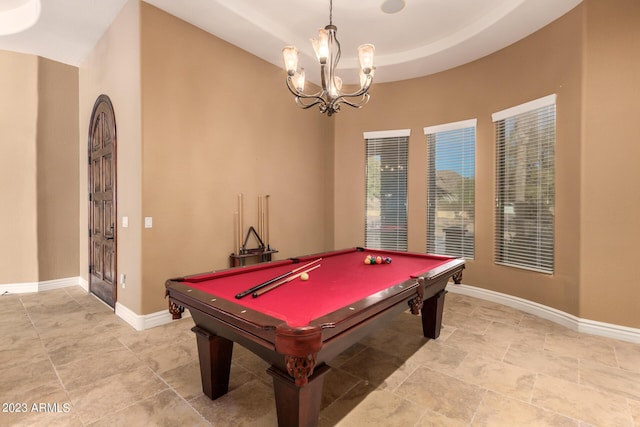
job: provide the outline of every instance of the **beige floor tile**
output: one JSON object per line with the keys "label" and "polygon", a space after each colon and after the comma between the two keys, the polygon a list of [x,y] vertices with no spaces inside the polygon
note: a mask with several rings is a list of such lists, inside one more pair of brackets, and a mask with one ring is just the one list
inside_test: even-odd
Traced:
{"label": "beige floor tile", "polygon": [[497,394],[492,392],[488,392],[477,411],[471,424],[473,426],[514,427],[512,426],[525,427],[529,426],[532,427],[578,427],[579,423],[578,421],[541,408],[522,401],[509,398],[503,395]]}
{"label": "beige floor tile", "polygon": [[579,360],[571,357],[565,356],[539,348],[540,349],[533,349],[527,345],[519,344],[512,344],[509,348],[504,358],[504,362],[521,367],[537,372],[542,373],[576,383],[579,383]]}
{"label": "beige floor tile", "polygon": [[450,312],[454,312],[470,316],[472,313],[481,301],[475,298],[450,292],[446,295],[444,310],[445,308],[445,313],[450,314]]}
{"label": "beige floor tile", "polygon": [[147,367],[142,367],[124,371],[68,392],[74,409],[84,423],[90,423],[98,420],[112,412],[116,412],[129,406],[138,401],[151,397],[166,389],[167,385],[162,381]]}
{"label": "beige floor tile", "polygon": [[549,333],[546,338],[545,345],[545,349],[566,356],[599,363],[616,367],[618,366],[615,351],[610,341],[597,337],[571,331],[567,329],[559,333]]}
{"label": "beige floor tile", "polygon": [[56,337],[48,340],[44,340],[45,346],[54,365],[59,366],[71,363],[80,360],[89,358],[96,355],[127,349],[116,338],[108,334],[80,333],[73,333],[75,334]]}
{"label": "beige floor tile", "polygon": [[620,396],[563,380],[539,374],[533,393],[531,404],[559,413],[568,417],[583,421],[598,426],[631,426],[632,422],[627,400]]}
{"label": "beige floor tile", "polygon": [[405,399],[399,397],[385,390],[381,390],[377,389],[372,391],[351,411],[342,418],[336,421],[336,425],[343,427],[359,427],[376,426],[401,427],[413,425],[421,416],[424,411],[420,406]]}
{"label": "beige floor tile", "polygon": [[144,366],[143,362],[138,359],[130,350],[122,348],[118,350],[96,354],[86,358],[82,358],[56,368],[59,376],[66,390],[70,392],[114,375],[136,369]]}
{"label": "beige floor tile", "polygon": [[151,347],[159,345],[164,345],[168,343],[176,343],[182,341],[186,341],[193,342],[194,338],[194,333],[190,330],[193,325],[192,319],[184,319],[143,331],[137,331],[133,333],[118,335],[118,339],[126,346],[136,353],[142,352]]}
{"label": "beige floor tile", "polygon": [[443,323],[441,327],[440,336],[436,339],[431,341],[441,342],[444,342],[456,329],[455,327],[447,325]]}
{"label": "beige floor tile", "polygon": [[358,386],[363,380],[352,375],[348,372],[344,371],[339,368],[332,368],[324,377],[324,383],[321,408],[326,408],[333,402],[340,398],[351,389]]}
{"label": "beige floor tile", "polygon": [[338,367],[355,355],[360,352],[367,348],[365,345],[359,342],[353,345],[340,354],[332,360],[327,363],[333,367]]}
{"label": "beige floor tile", "polygon": [[185,340],[174,343],[168,343],[161,345],[153,346],[138,353],[138,357],[147,364],[150,368],[159,373],[165,372],[179,366],[189,363],[198,361],[198,354],[196,340],[194,336],[192,341]]}
{"label": "beige floor tile", "polygon": [[451,376],[425,368],[419,368],[396,389],[396,394],[419,405],[423,408],[439,413],[449,418],[469,423],[481,402],[486,390],[475,385],[467,383]]}
{"label": "beige floor tile", "polygon": [[628,403],[631,415],[633,420],[635,424],[635,426],[640,426],[640,401],[636,401],[634,400],[628,399]]}
{"label": "beige floor tile", "polygon": [[272,384],[272,377],[267,373],[267,369],[271,366],[268,363],[240,345],[234,344],[233,357],[233,364],[236,364],[252,374],[265,384],[271,386]]}
{"label": "beige floor tile", "polygon": [[[496,304],[451,292],[446,297],[442,332],[438,340],[423,340],[420,318],[403,312],[369,338],[357,343],[329,363],[333,369],[325,377],[319,426],[381,426],[397,424],[415,426],[532,425],[640,426],[640,345],[578,333],[549,321]],[[95,421],[97,425],[234,425],[268,427],[277,425],[272,379],[266,372],[268,364],[240,345],[234,345],[229,393],[213,402],[202,394],[192,318],[188,318],[145,331],[136,331],[93,296],[77,286],[32,294],[0,295],[0,401],[14,400],[31,403],[72,403],[69,413],[27,413],[10,419],[0,412],[0,425],[85,426]],[[535,383],[527,400],[526,396],[532,380],[527,372],[537,374]]]}
{"label": "beige floor tile", "polygon": [[11,328],[0,328],[0,346],[5,339],[5,338],[17,335],[22,335],[31,332],[35,334],[35,330],[33,328],[33,324],[27,313],[23,308],[21,310],[13,312],[0,313],[0,325],[11,325]]}
{"label": "beige floor tile", "polygon": [[197,397],[203,393],[202,386],[199,363],[196,361],[180,366],[175,367],[162,373],[163,380],[183,398],[187,400]]}
{"label": "beige floor tile", "polygon": [[[3,370],[22,365],[48,360],[49,356],[41,340],[37,336],[34,338],[29,334],[24,336],[16,335],[3,338],[0,342],[0,364]],[[25,357],[26,353],[30,357]]]}
{"label": "beige floor tile", "polygon": [[546,333],[531,329],[523,328],[516,326],[510,325],[500,322],[492,322],[488,327],[484,333],[487,338],[492,341],[509,343],[514,344],[525,345],[533,349],[541,350],[544,348]]}
{"label": "beige floor tile", "polygon": [[470,332],[481,334],[485,332],[491,323],[491,321],[486,319],[480,319],[467,314],[454,311],[450,311],[443,315],[442,323],[446,326],[464,330]]}
{"label": "beige floor tile", "polygon": [[472,314],[473,317],[484,319],[494,322],[498,322],[513,325],[518,325],[521,321],[523,319],[524,313],[516,309],[498,304],[484,302],[475,309]]}
{"label": "beige floor tile", "polygon": [[471,384],[474,384],[492,391],[510,396],[516,399],[527,401],[530,399],[531,394],[537,375],[534,371],[524,368],[481,356],[472,356],[467,358],[451,373],[457,378]]}
{"label": "beige floor tile", "polygon": [[614,368],[599,364],[585,361],[580,364],[580,383],[589,386],[614,393],[631,399],[640,400],[640,373],[631,372],[620,368]]}
{"label": "beige floor tile", "polygon": [[[412,330],[408,330],[400,332],[392,328],[384,328],[362,340],[361,343],[372,348],[374,348],[391,355],[405,359],[410,357],[430,340],[425,338],[422,333],[422,328],[420,324],[419,328]],[[421,319],[413,319],[419,321]]]}
{"label": "beige floor tile", "polygon": [[475,355],[482,355],[499,360],[502,360],[508,349],[510,343],[491,340],[490,338],[482,334],[473,333],[458,329],[451,334],[444,342],[444,344]]}
{"label": "beige floor tile", "polygon": [[24,312],[24,306],[23,306],[20,298],[31,294],[16,294],[6,293],[2,294],[0,290],[0,320],[2,320],[4,315],[10,317],[15,315],[15,314]]}
{"label": "beige floor tile", "polygon": [[27,310],[34,308],[40,308],[55,307],[69,303],[74,301],[69,298],[69,294],[63,289],[56,289],[43,292],[38,292],[34,293],[22,294],[19,297],[22,304]]}
{"label": "beige floor tile", "polygon": [[274,397],[272,388],[257,380],[253,380],[245,383],[238,388],[213,401],[203,395],[188,402],[205,418],[215,426],[235,426],[262,427],[277,426],[277,416]]}
{"label": "beige floor tile", "polygon": [[376,385],[368,383],[367,381],[361,380],[354,386],[348,389],[346,393],[342,394],[339,399],[337,399],[322,409],[320,414],[321,426],[333,426],[339,423],[339,421],[346,417],[362,402],[366,399],[369,394],[373,393],[376,389]]}
{"label": "beige floor tile", "polygon": [[633,372],[640,373],[640,344],[620,341],[616,341],[613,345],[620,368]]}
{"label": "beige floor tile", "polygon": [[554,332],[559,333],[566,330],[567,328],[551,321],[531,314],[525,313],[519,325],[520,328],[533,330],[543,334]]}
{"label": "beige floor tile", "polygon": [[0,392],[0,402],[7,403],[12,402],[21,404],[22,413],[6,413],[0,412],[0,425],[48,425],[49,421],[52,425],[65,425],[64,422],[68,422],[72,425],[81,425],[80,421],[76,418],[68,396],[57,379],[53,379],[48,381],[24,387],[6,389]]}
{"label": "beige floor tile", "polygon": [[465,359],[467,352],[447,345],[435,340],[431,340],[421,347],[416,353],[411,356],[411,361],[434,370],[445,372],[449,372],[459,366],[461,362]]}
{"label": "beige floor tile", "polygon": [[20,397],[20,402],[29,397],[30,393],[42,386],[42,384],[54,383],[59,382],[53,366],[50,361],[47,359],[18,365],[8,368],[2,368],[2,375],[0,375],[0,402],[10,402]]}
{"label": "beige floor tile", "polygon": [[50,409],[45,412],[31,412],[23,415],[12,414],[8,415],[0,414],[0,425],[5,426],[36,427],[83,427],[84,425],[79,417],[72,413],[66,413],[62,410],[61,412],[52,412],[54,409]]}
{"label": "beige floor tile", "polygon": [[372,348],[367,348],[350,359],[340,366],[340,369],[347,372],[356,377],[364,380],[376,387],[393,389],[399,385],[414,370],[419,366],[410,360],[406,360]]}
{"label": "beige floor tile", "polygon": [[201,427],[208,426],[211,424],[203,419],[199,413],[185,401],[169,390],[165,390],[155,395],[143,400],[137,402],[132,405],[113,413],[110,413],[96,422],[89,424],[90,427],[118,427],[141,426],[178,426]]}
{"label": "beige floor tile", "polygon": [[416,424],[416,427],[465,427],[469,426],[469,423],[459,420],[450,418],[442,414],[433,411],[427,410]]}

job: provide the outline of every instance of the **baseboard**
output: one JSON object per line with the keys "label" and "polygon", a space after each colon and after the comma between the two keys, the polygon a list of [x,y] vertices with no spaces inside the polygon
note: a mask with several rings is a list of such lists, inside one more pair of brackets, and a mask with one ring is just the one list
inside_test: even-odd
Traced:
{"label": "baseboard", "polygon": [[[168,309],[144,315],[140,315],[131,310],[127,307],[116,301],[115,314],[121,318],[135,329],[141,331],[169,323],[173,320],[172,315],[170,314]],[[184,310],[183,317],[190,317],[188,310]]]}
{"label": "baseboard", "polygon": [[0,285],[0,295],[6,293],[13,293],[15,294],[30,293],[51,290],[80,285],[81,277],[71,277],[69,278],[58,279],[39,282],[32,282],[13,284],[8,284]]}
{"label": "baseboard", "polygon": [[493,291],[462,284],[458,285],[449,284],[446,289],[450,292],[473,297],[493,302],[523,311],[564,326],[572,330],[584,333],[611,338],[634,343],[640,343],[640,329],[633,328],[586,319],[581,318],[553,308],[517,297]]}

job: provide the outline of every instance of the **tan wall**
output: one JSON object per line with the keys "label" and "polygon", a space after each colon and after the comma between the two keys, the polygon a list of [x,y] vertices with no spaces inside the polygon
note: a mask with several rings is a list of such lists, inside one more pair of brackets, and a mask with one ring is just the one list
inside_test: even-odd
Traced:
{"label": "tan wall", "polygon": [[[578,315],[580,228],[580,139],[582,40],[582,9],[578,8],[531,36],[494,54],[469,64],[431,76],[399,82],[374,85],[371,102],[361,110],[341,112],[336,123],[336,187],[335,240],[337,246],[363,245],[364,239],[365,145],[363,131],[411,129],[409,145],[409,251],[426,251],[426,142],[423,127],[477,118],[476,167],[476,259],[468,261],[463,277],[463,283],[524,298]],[[556,200],[556,255],[554,275],[538,274],[530,271],[494,265],[493,260],[494,247],[495,153],[494,125],[491,119],[492,113],[553,93],[557,93]]]}
{"label": "tan wall", "polygon": [[78,68],[45,59],[38,58],[39,69],[38,88],[39,94],[37,144],[37,178],[38,246],[39,280],[42,281],[79,276],[78,256],[79,222],[78,169]]}
{"label": "tan wall", "polygon": [[[93,106],[98,96],[105,94],[109,96],[113,104],[116,120],[117,144],[117,214],[118,218],[117,239],[117,272],[126,274],[126,287],[118,286],[118,302],[137,313],[141,313],[141,232],[142,226],[141,203],[141,161],[140,90],[139,0],[131,0],[126,4],[109,29],[79,68],[80,89],[79,94],[79,153],[87,153],[89,123]],[[80,204],[80,219],[79,260],[81,276],[88,280],[87,170],[88,166],[86,157],[82,154],[79,160],[80,182],[79,188]],[[129,217],[129,228],[122,228],[121,216]]]}
{"label": "tan wall", "polygon": [[60,279],[78,276],[77,253],[78,225],[77,117],[77,68],[29,55],[0,51],[0,146],[0,194],[3,200],[0,209],[0,284],[15,284]]}
{"label": "tan wall", "polygon": [[36,154],[37,117],[38,111],[38,61],[36,56],[0,51],[0,219],[0,284],[12,284],[38,281],[37,202]]}
{"label": "tan wall", "polygon": [[581,317],[638,328],[640,324],[640,286],[634,272],[634,265],[638,262],[640,235],[640,168],[637,163],[640,158],[640,102],[640,2],[633,0],[618,0],[612,3],[588,0],[586,10],[586,28],[583,129],[581,212],[581,266],[580,311]]}
{"label": "tan wall", "polygon": [[284,71],[143,2],[142,7],[142,36],[143,213],[153,218],[153,228],[143,230],[143,267],[144,287],[143,314],[165,309],[164,284],[167,278],[227,267],[229,254],[234,251],[234,216],[239,192],[245,195],[245,233],[250,225],[257,226],[257,196],[270,194],[270,243],[279,250],[278,259],[331,248],[332,178],[332,121],[319,113],[299,110],[285,87]]}

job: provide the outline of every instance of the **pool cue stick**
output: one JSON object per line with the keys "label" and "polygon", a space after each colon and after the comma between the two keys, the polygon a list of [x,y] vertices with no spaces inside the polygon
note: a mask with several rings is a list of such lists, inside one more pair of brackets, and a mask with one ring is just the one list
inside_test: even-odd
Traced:
{"label": "pool cue stick", "polygon": [[243,195],[241,192],[238,196],[238,200],[239,222],[239,231],[238,235],[239,243],[239,252],[243,252],[243,218],[244,213],[243,210]]}
{"label": "pool cue stick", "polygon": [[253,298],[257,298],[259,296],[291,281],[301,276],[302,274],[307,273],[321,266],[322,265],[318,264],[299,273],[293,276],[288,277],[282,280],[262,289],[252,294]]}
{"label": "pool cue stick", "polygon": [[[265,205],[265,200],[263,194],[261,197],[261,206],[260,219],[261,229],[260,233],[259,233],[264,245],[264,241],[265,225],[264,221],[265,215],[264,211]],[[266,251],[266,246],[265,249]]]}
{"label": "pool cue stick", "polygon": [[285,273],[253,287],[237,294],[235,297],[236,299],[240,299],[247,295],[255,292],[260,289],[285,278],[291,275],[320,261],[323,258],[319,258],[315,260],[295,269]]}
{"label": "pool cue stick", "polygon": [[270,249],[269,238],[269,195],[266,195],[265,198],[266,221],[265,222],[265,244],[268,251]]}
{"label": "pool cue stick", "polygon": [[235,233],[234,242],[234,253],[239,256],[239,249],[238,242],[239,244],[238,235],[239,235],[238,228],[238,212],[234,212],[234,229]]}

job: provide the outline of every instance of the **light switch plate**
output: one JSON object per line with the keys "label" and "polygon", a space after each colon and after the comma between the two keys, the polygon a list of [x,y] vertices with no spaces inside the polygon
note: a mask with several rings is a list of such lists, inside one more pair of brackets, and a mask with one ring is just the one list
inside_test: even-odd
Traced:
{"label": "light switch plate", "polygon": [[153,223],[152,218],[153,217],[145,217],[144,222],[145,229],[146,228],[152,228]]}

